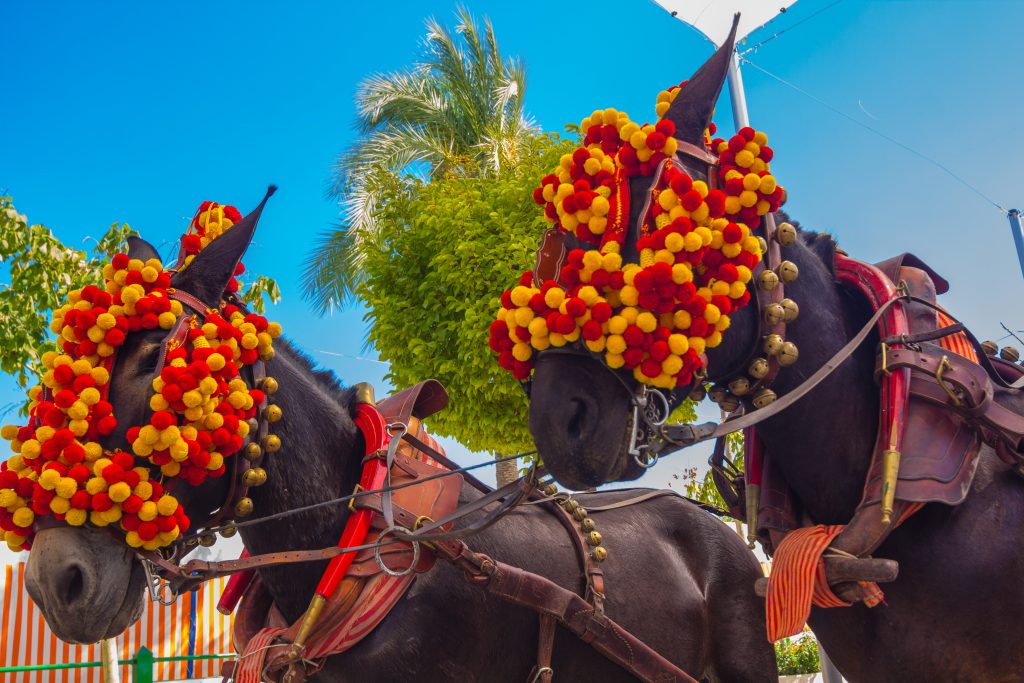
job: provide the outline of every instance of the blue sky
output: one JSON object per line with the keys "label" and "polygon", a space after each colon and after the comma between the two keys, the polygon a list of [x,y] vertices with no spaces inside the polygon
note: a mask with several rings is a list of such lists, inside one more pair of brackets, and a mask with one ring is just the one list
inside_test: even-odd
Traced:
{"label": "blue sky", "polygon": [[[416,60],[427,14],[452,23],[452,2],[329,3],[35,3],[6,0],[0,58],[4,105],[0,110],[0,189],[12,195],[19,210],[76,246],[116,221],[128,222],[167,254],[200,200],[212,199],[248,210],[258,202],[268,182],[279,184],[246,261],[249,271],[278,278],[285,299],[272,313],[294,340],[347,382],[380,382],[386,367],[363,356],[364,310],[356,309],[317,319],[299,296],[298,276],[314,237],[335,219],[338,209],[323,196],[333,157],[353,139],[353,93],[359,81],[370,73],[401,69]],[[746,56],[753,62],[883,133],[948,165],[1005,207],[1024,204],[1020,188],[1024,141],[1018,126],[1024,90],[1016,29],[1024,19],[1024,4],[1012,2],[863,2],[845,0]],[[1001,337],[1000,322],[1024,328],[1019,303],[1024,290],[1004,215],[941,171],[751,67],[744,70],[751,121],[767,133],[777,156],[772,168],[791,194],[787,209],[806,226],[832,232],[851,255],[871,261],[912,249],[953,283],[945,303],[983,338]],[[544,130],[558,131],[598,107],[615,106],[638,120],[651,120],[657,91],[688,76],[712,51],[711,44],[650,1],[605,0],[568,4],[522,0],[516,3],[470,2],[473,12],[491,17],[503,52],[523,59],[528,72],[527,108]],[[803,0],[747,41],[747,48],[827,7],[833,0]],[[666,461],[648,477],[651,485],[664,485],[675,471],[703,460],[696,453]],[[0,376],[0,405],[18,399],[12,379]],[[718,108],[720,130],[733,131],[726,91]]]}

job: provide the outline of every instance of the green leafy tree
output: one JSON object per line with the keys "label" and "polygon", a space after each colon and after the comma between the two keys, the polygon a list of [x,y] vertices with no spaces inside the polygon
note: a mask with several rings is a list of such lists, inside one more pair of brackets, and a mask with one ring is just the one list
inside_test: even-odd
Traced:
{"label": "green leafy tree", "polygon": [[529,153],[514,171],[484,178],[452,177],[431,182],[415,181],[413,192],[401,191],[387,197],[378,215],[378,230],[365,254],[364,279],[356,293],[368,307],[369,340],[390,365],[389,380],[397,386],[407,386],[426,377],[437,377],[448,389],[452,399],[449,408],[430,419],[431,432],[456,438],[472,450],[508,453],[532,447],[527,427],[525,394],[509,374],[501,370],[487,344],[489,326],[499,305],[499,294],[532,265],[539,238],[547,226],[531,195],[536,182],[576,145],[553,136],[540,136],[528,141]]}
{"label": "green leafy tree", "polygon": [[380,213],[396,192],[410,191],[424,182],[453,178],[493,178],[517,167],[526,156],[536,131],[522,110],[526,76],[521,65],[502,56],[489,19],[481,26],[465,8],[458,8],[455,31],[429,18],[421,61],[405,71],[370,76],[360,86],[356,94],[358,136],[354,144],[337,158],[328,194],[342,203],[341,224],[322,235],[304,277],[304,296],[322,313],[344,304],[351,297],[365,270],[367,253],[364,242],[374,242],[380,229]]}
{"label": "green leafy tree", "polygon": [[808,634],[798,638],[785,638],[775,643],[775,650],[779,675],[811,674],[821,671],[820,661],[817,641]]}

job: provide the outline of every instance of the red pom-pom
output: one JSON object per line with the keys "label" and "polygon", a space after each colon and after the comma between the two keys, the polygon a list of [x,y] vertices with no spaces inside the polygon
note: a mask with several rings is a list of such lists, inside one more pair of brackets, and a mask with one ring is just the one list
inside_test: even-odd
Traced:
{"label": "red pom-pom", "polygon": [[603,323],[610,319],[612,312],[612,307],[606,302],[602,301],[594,304],[591,308],[591,318],[598,323]]}
{"label": "red pom-pom", "polygon": [[120,270],[127,268],[130,260],[127,254],[116,254],[112,259],[111,263],[114,268]]}
{"label": "red pom-pom", "polygon": [[564,335],[572,333],[576,326],[574,317],[566,314],[559,314],[557,320],[555,330],[557,333]]}
{"label": "red pom-pom", "polygon": [[584,324],[581,331],[581,336],[588,341],[595,341],[601,337],[603,332],[601,324],[592,319]]}
{"label": "red pom-pom", "polygon": [[691,212],[699,208],[703,200],[700,194],[695,190],[691,189],[680,197],[682,206],[686,210]]}
{"label": "red pom-pom", "polygon": [[628,347],[638,347],[642,344],[644,337],[642,330],[637,325],[629,325],[623,333],[623,337]]}
{"label": "red pom-pom", "polygon": [[751,126],[747,126],[742,128],[738,131],[738,135],[743,137],[746,142],[753,141],[755,135],[755,131]]}

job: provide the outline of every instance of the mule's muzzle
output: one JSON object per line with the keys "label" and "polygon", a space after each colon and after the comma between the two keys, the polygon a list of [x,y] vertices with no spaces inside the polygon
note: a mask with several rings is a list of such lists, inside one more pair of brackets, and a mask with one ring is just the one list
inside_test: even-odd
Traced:
{"label": "mule's muzzle", "polygon": [[42,612],[52,631],[61,639],[70,643],[88,644],[117,635],[137,620],[143,608],[142,597],[145,579],[142,567],[128,547],[104,531],[87,527],[55,527],[38,530],[27,565],[26,587],[30,596]]}

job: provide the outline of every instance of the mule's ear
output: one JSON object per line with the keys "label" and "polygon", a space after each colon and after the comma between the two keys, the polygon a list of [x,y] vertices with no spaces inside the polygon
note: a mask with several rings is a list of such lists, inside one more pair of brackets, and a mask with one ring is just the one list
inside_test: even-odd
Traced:
{"label": "mule's ear", "polygon": [[252,239],[261,213],[268,199],[276,190],[276,186],[270,186],[265,197],[254,210],[204,248],[188,266],[172,278],[172,285],[176,288],[193,295],[212,308],[219,306],[223,293]]}
{"label": "mule's ear", "polygon": [[143,239],[134,235],[127,238],[128,254],[130,259],[137,259],[145,262],[154,258],[159,260],[159,254],[153,246]]}
{"label": "mule's ear", "polygon": [[714,108],[725,80],[734,48],[736,34],[740,16],[738,12],[734,17],[732,28],[728,37],[718,50],[706,61],[677,94],[665,116],[675,124],[674,138],[700,146],[704,145],[704,132],[711,120]]}

